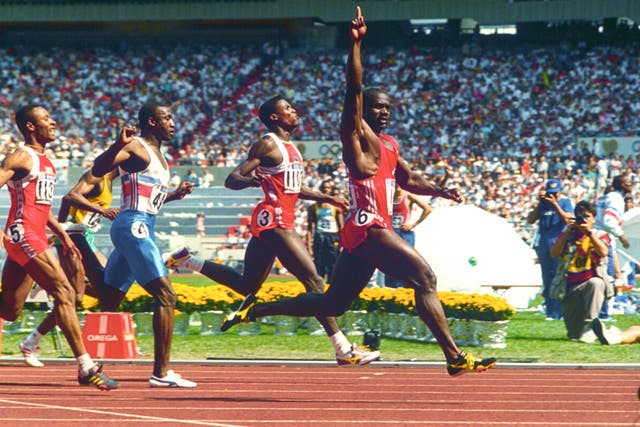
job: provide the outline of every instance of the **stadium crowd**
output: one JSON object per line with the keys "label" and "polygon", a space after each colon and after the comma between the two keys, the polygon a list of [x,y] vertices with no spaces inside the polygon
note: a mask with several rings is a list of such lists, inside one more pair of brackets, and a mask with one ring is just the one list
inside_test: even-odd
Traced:
{"label": "stadium crowd", "polygon": [[[556,46],[549,48],[488,49],[473,45],[454,50],[426,48],[388,49],[368,49],[364,61],[370,86],[384,84],[395,100],[390,132],[402,144],[405,159],[429,176],[443,173],[445,164],[453,169],[452,182],[460,184],[467,200],[508,219],[528,242],[533,238],[532,227],[524,220],[546,178],[562,178],[565,192],[575,201],[596,198],[610,179],[625,169],[631,171],[634,181],[640,158],[615,155],[596,157],[592,146],[577,143],[579,137],[614,136],[637,136],[640,130],[640,103],[634,95],[640,90],[638,50],[635,46],[619,47]],[[122,124],[135,122],[135,110],[140,101],[152,96],[173,105],[178,124],[176,135],[165,154],[172,164],[234,166],[264,129],[257,126],[256,101],[280,92],[300,108],[301,124],[297,134],[300,140],[338,140],[338,125],[343,92],[344,51],[276,50],[277,55],[265,55],[265,46],[243,47],[223,47],[201,44],[172,46],[122,46],[112,49],[103,47],[87,49],[51,48],[46,51],[24,47],[0,49],[0,140],[1,156],[12,149],[19,140],[11,119],[15,106],[34,101],[53,106],[62,137],[51,148],[56,158],[69,158],[72,165],[85,166],[115,138]],[[344,168],[336,159],[308,160],[308,184],[317,186],[328,177],[343,185],[346,175]]]}

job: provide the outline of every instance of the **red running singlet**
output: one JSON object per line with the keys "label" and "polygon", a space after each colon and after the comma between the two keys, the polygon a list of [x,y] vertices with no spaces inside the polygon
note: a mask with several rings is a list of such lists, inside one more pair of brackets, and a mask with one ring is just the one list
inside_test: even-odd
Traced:
{"label": "red running singlet", "polygon": [[[366,240],[369,227],[376,226],[391,229],[391,218],[393,211],[393,198],[395,190],[395,171],[399,155],[399,147],[394,138],[385,134],[379,134],[379,140],[381,157],[378,172],[370,178],[358,180],[349,175],[349,195],[350,209],[344,225],[340,232],[340,245],[350,252]],[[382,140],[389,142],[393,148],[388,148]]]}
{"label": "red running singlet", "polygon": [[24,178],[17,180],[11,180],[7,182],[11,200],[11,205],[4,233],[9,237],[4,243],[9,258],[23,266],[32,258],[48,249],[49,245],[46,232],[47,223],[49,218],[56,180],[56,170],[51,161],[45,154],[41,154],[26,145],[23,149],[29,153],[32,159],[32,168]]}
{"label": "red running singlet", "polygon": [[272,167],[258,167],[257,172],[266,176],[261,186],[266,197],[253,209],[251,223],[251,232],[256,238],[264,230],[276,228],[295,229],[295,208],[301,188],[304,171],[303,158],[294,143],[283,141],[272,132],[265,135],[273,139],[281,152],[283,160],[279,165]]}

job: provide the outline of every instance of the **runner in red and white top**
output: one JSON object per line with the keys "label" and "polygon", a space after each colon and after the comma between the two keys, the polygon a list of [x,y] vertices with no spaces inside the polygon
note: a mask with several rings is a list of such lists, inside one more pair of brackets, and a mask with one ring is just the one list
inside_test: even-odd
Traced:
{"label": "runner in red and white top", "polygon": [[478,359],[459,350],[450,333],[442,305],[437,295],[435,275],[425,260],[416,250],[393,231],[390,222],[396,184],[414,194],[438,196],[458,202],[462,201],[457,189],[445,188],[435,183],[426,181],[420,173],[411,169],[398,153],[398,145],[391,137],[383,133],[390,117],[391,97],[381,89],[369,89],[363,92],[363,76],[360,55],[362,39],[368,30],[358,5],[356,18],[352,20],[350,29],[351,45],[347,64],[346,89],[340,129],[343,159],[349,172],[349,196],[351,204],[349,214],[341,231],[341,243],[344,248],[335,265],[330,287],[326,294],[304,294],[292,299],[255,305],[245,304],[242,309],[228,317],[230,323],[278,314],[302,316],[317,315],[340,315],[350,307],[352,302],[368,283],[376,268],[415,289],[416,312],[430,329],[443,350],[450,375],[458,375],[465,372],[486,370],[495,364],[495,359]]}
{"label": "runner in red and white top", "polygon": [[[246,266],[242,275],[230,267],[194,258],[180,250],[175,252],[168,265],[197,271],[243,295],[256,293],[271,271],[277,257],[284,267],[304,285],[309,293],[323,293],[325,285],[323,278],[317,272],[313,260],[304,243],[294,228],[295,205],[298,198],[331,204],[346,211],[346,202],[338,197],[311,189],[302,183],[304,170],[302,157],[291,139],[292,132],[298,127],[299,119],[297,112],[283,96],[276,96],[263,103],[259,110],[260,119],[270,131],[250,148],[247,159],[243,160],[230,174],[224,183],[227,188],[238,190],[250,187],[262,187],[266,196],[253,210],[251,222],[252,235],[245,252],[244,265]],[[361,350],[351,344],[340,330],[333,316],[318,318],[334,347],[338,364],[365,365],[379,357],[379,352]],[[179,253],[181,261],[174,262]]]}
{"label": "runner in red and white top", "polygon": [[[75,307],[75,292],[65,276],[58,260],[49,246],[46,231],[46,226],[59,238],[69,256],[81,257],[80,252],[51,211],[56,175],[56,171],[51,162],[44,153],[47,144],[55,140],[56,123],[44,107],[33,103],[19,109],[15,116],[17,126],[25,139],[24,146],[5,157],[0,168],[0,187],[7,184],[11,197],[11,206],[5,230],[2,234],[3,242],[8,255],[2,273],[2,296],[0,304],[0,315],[4,320],[13,321],[18,317],[35,282],[52,296],[54,303],[53,310],[63,333],[78,362],[78,380],[80,384],[92,384],[103,390],[118,388],[118,382],[111,379],[102,371],[102,367],[94,362],[86,351],[83,341]],[[21,348],[26,357],[31,352],[37,352],[37,348],[29,349]]]}

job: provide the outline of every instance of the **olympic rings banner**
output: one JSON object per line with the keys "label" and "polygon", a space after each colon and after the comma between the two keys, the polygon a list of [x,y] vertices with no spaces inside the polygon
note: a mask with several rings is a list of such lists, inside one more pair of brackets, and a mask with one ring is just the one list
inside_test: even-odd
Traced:
{"label": "olympic rings banner", "polygon": [[305,159],[313,159],[332,158],[337,160],[341,159],[342,146],[340,141],[321,141],[313,140],[311,141],[296,141],[298,148]]}
{"label": "olympic rings banner", "polygon": [[619,154],[625,157],[629,155],[635,156],[640,153],[640,137],[617,137],[613,136],[609,137],[582,137],[578,138],[578,146],[581,147],[584,145],[589,149],[594,151],[597,156],[607,156],[611,154]]}

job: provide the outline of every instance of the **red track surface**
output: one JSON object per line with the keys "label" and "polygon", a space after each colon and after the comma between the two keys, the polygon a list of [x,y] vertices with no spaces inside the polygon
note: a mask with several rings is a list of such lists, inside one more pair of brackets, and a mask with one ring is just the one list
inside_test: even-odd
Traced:
{"label": "red track surface", "polygon": [[103,425],[124,426],[191,425],[260,427],[267,426],[451,426],[461,425],[542,426],[640,426],[640,402],[637,395],[640,379],[640,370],[574,369],[513,369],[497,367],[488,372],[449,378],[443,368],[390,367],[340,368],[334,366],[194,365],[174,365],[178,372],[200,384],[196,389],[166,389],[150,388],[147,381],[151,368],[148,364],[107,364],[104,370],[121,382],[121,389],[103,393],[92,387],[78,385],[74,378],[75,364],[53,364],[44,368],[31,368],[15,363],[0,362],[0,426],[76,426]]}

